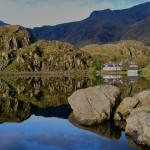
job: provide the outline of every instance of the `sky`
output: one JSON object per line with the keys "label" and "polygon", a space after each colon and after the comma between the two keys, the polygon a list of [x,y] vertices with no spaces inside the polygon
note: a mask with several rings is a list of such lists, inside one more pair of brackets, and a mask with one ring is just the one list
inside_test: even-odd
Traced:
{"label": "sky", "polygon": [[95,10],[101,10],[106,9],[108,8],[113,10],[120,9],[128,8],[142,3],[148,2],[150,0],[0,0],[0,20],[4,22],[9,24],[16,25],[16,24],[21,25],[25,27],[37,27],[45,25],[54,25],[69,22],[78,21],[86,18]]}

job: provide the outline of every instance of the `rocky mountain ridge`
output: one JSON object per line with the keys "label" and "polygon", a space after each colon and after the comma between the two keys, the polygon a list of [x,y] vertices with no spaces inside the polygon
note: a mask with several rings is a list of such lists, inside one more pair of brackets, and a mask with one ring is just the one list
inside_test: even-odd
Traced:
{"label": "rocky mountain ridge", "polygon": [[[150,3],[148,2],[131,8],[120,10],[112,10],[108,9],[100,11],[96,11],[92,12],[90,16],[87,18],[83,20],[76,22],[62,24],[54,26],[49,26],[37,27],[28,30],[38,39],[54,40],[65,41],[73,44],[79,46],[84,46],[88,44],[102,44],[110,42],[118,41],[121,39],[137,39],[136,34],[137,31],[138,33],[138,29],[134,32],[133,36],[125,36],[127,31],[131,30],[131,29],[134,24],[139,24],[140,22],[141,21],[146,19],[150,17]],[[145,38],[137,38],[141,41],[148,45],[150,45],[150,41],[148,40],[149,34],[144,34],[145,37],[146,35],[146,41]],[[142,33],[146,33],[147,29],[147,28],[143,27],[145,28],[141,29],[145,31]]]}

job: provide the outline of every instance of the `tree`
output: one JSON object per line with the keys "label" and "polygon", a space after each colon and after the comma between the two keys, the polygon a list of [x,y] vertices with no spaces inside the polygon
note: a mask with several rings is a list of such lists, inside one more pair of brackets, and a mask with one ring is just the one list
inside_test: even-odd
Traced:
{"label": "tree", "polygon": [[96,70],[100,70],[101,68],[101,63],[98,59],[94,59],[92,64],[92,68],[93,66]]}

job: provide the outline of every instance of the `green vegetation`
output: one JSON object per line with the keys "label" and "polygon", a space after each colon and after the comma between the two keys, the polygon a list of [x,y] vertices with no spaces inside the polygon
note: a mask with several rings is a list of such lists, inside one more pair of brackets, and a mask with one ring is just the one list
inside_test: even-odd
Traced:
{"label": "green vegetation", "polygon": [[150,64],[144,68],[140,70],[140,75],[149,79],[150,79]]}
{"label": "green vegetation", "polygon": [[99,60],[97,59],[93,59],[92,67],[96,69],[96,70],[100,70],[101,68],[101,64]]}

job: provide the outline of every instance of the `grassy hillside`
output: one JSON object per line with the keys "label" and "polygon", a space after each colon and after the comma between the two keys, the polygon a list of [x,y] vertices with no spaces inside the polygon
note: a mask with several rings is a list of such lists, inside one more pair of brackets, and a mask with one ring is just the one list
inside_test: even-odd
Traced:
{"label": "grassy hillside", "polygon": [[142,68],[146,66],[150,63],[150,47],[146,46],[140,42],[136,41],[128,40],[124,40],[126,41],[122,41],[106,44],[102,45],[92,44],[93,45],[88,45],[82,48],[83,51],[87,52],[93,56],[98,58],[103,63],[110,61],[117,60],[119,61],[123,59],[127,59],[131,60],[135,62]]}

